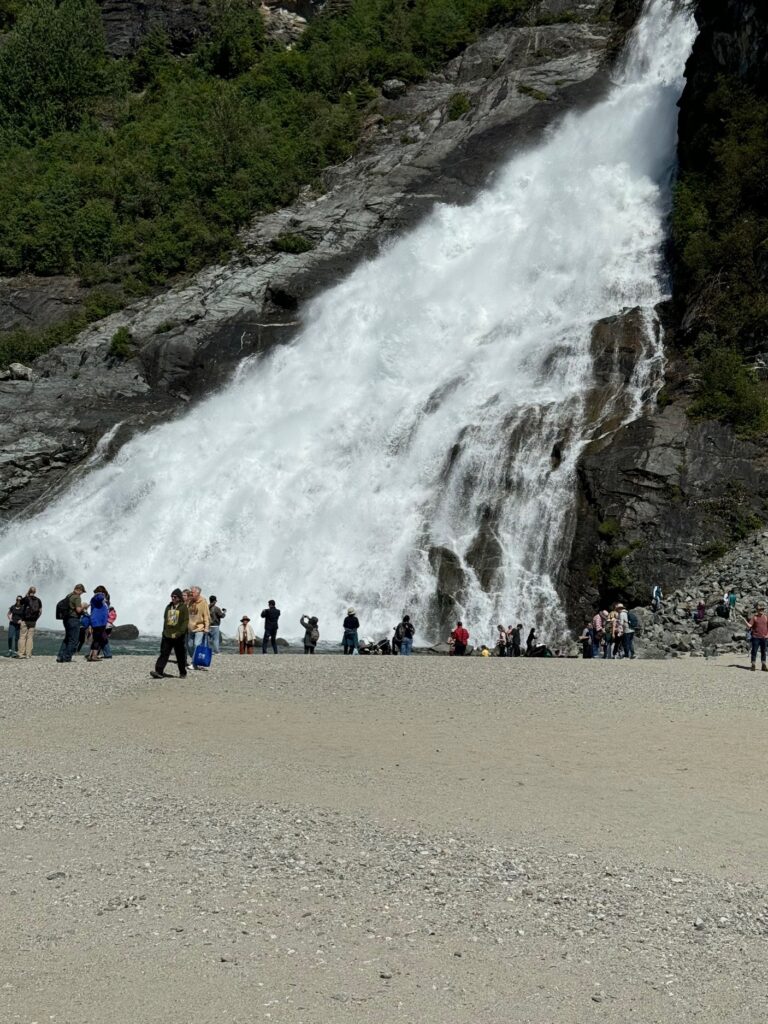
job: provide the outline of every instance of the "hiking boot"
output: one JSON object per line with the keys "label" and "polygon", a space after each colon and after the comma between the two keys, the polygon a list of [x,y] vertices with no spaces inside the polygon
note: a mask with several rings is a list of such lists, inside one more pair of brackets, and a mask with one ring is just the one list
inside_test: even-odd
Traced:
{"label": "hiking boot", "polygon": [[184,672],[179,674],[179,677],[185,679],[187,678],[187,672]]}
{"label": "hiking boot", "polygon": [[754,662],[751,665],[751,671],[756,671],[756,666]]}
{"label": "hiking boot", "polygon": [[761,666],[761,670],[765,672],[766,671],[768,671],[768,666],[764,661]]}
{"label": "hiking boot", "polygon": [[150,672],[150,676],[155,679],[159,679],[163,678],[163,675],[154,670]]}

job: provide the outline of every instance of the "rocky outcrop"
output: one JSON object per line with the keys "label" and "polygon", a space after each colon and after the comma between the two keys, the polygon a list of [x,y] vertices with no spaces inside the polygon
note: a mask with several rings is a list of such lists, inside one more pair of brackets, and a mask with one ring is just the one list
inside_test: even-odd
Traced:
{"label": "rocky outcrop", "polygon": [[[564,589],[572,625],[579,625],[586,610],[620,596],[629,601],[647,601],[653,583],[661,581],[669,591],[681,586],[712,559],[761,525],[767,511],[763,496],[768,484],[768,461],[763,444],[741,439],[728,427],[715,422],[693,423],[685,413],[696,385],[680,344],[697,322],[697,296],[687,294],[679,279],[675,281],[674,306],[664,312],[668,361],[662,402],[650,404],[642,416],[606,438],[594,441],[584,453],[579,467],[577,526]],[[762,93],[768,92],[768,7],[753,0],[698,0],[695,10],[700,32],[687,68],[687,84],[681,101],[679,156],[682,170],[694,169],[709,159],[717,127],[713,126],[707,103],[722,74],[739,78]]]}
{"label": "rocky outcrop", "polygon": [[108,51],[112,56],[123,57],[134,52],[146,36],[154,29],[159,28],[165,33],[174,53],[189,53],[209,27],[210,0],[100,0],[100,4]]}
{"label": "rocky outcrop", "polygon": [[0,278],[0,333],[20,329],[40,330],[58,322],[77,312],[88,293],[87,289],[80,285],[77,279],[63,276],[44,278],[21,276],[16,278]]}
{"label": "rocky outcrop", "polygon": [[[349,272],[363,258],[428,213],[438,201],[465,202],[473,197],[505,155],[529,143],[566,110],[592,101],[606,88],[611,58],[626,29],[605,17],[612,4],[599,0],[579,4],[580,20],[558,22],[559,0],[538,4],[531,20],[554,23],[503,26],[474,44],[436,76],[394,99],[381,98],[378,112],[370,117],[359,155],[327,173],[323,189],[307,190],[293,206],[257,220],[242,236],[240,253],[226,265],[209,268],[176,289],[142,302],[91,327],[72,344],[58,348],[35,362],[35,381],[0,383],[0,450],[4,461],[0,487],[0,515],[11,517],[50,499],[56,488],[78,468],[110,455],[131,433],[168,418],[227,377],[241,359],[290,339],[300,325],[308,299]],[[110,340],[120,327],[128,327],[136,347],[134,357],[120,360],[110,353]],[[301,234],[312,248],[298,256],[282,251],[281,237]],[[450,100],[460,91],[470,108],[453,120],[449,112]],[[633,5],[622,0],[622,19]]]}

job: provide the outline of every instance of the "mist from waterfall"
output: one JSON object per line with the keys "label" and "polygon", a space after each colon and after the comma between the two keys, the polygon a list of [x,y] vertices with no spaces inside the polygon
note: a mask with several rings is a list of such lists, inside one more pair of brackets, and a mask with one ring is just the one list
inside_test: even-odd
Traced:
{"label": "mist from waterfall", "polygon": [[663,255],[676,137],[677,103],[695,30],[691,12],[673,0],[650,0],[629,42],[608,98],[556,124],[537,147],[514,156],[470,206],[437,208],[421,225],[310,304],[295,342],[243,364],[231,384],[178,419],[130,440],[111,463],[89,471],[38,516],[11,525],[3,536],[0,572],[10,595],[35,582],[47,600],[47,611],[77,581],[108,586],[123,621],[155,633],[172,586],[198,583],[229,609],[230,630],[244,612],[254,617],[270,596],[283,608],[282,634],[298,637],[301,613],[318,614],[322,639],[336,641],[347,604],[356,606],[365,634],[386,633],[406,610],[417,623],[417,643],[440,638],[437,634],[435,551],[452,551],[465,573],[457,607],[478,643],[490,639],[496,622],[523,621],[553,633],[563,625],[556,587],[573,529],[576,460],[594,427],[586,415],[585,396],[592,383],[591,334],[596,321],[639,305],[648,325],[647,352],[637,371],[630,403],[637,413],[661,366],[652,310],[666,295]]}

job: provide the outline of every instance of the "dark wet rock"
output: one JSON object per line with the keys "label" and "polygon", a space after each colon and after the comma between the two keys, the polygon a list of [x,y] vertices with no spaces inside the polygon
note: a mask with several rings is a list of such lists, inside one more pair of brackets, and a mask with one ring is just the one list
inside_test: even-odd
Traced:
{"label": "dark wet rock", "polygon": [[134,640],[139,638],[140,634],[138,628],[132,624],[126,624],[122,625],[114,626],[111,633],[111,640]]}
{"label": "dark wet rock", "polygon": [[41,278],[22,276],[15,278],[0,278],[0,333],[20,329],[43,329],[77,312],[88,292],[76,279],[63,276]]}
{"label": "dark wet rock", "polygon": [[123,57],[135,52],[145,37],[154,29],[161,29],[165,33],[174,52],[181,54],[190,52],[210,26],[210,0],[100,0],[102,16],[108,51],[112,56]]}

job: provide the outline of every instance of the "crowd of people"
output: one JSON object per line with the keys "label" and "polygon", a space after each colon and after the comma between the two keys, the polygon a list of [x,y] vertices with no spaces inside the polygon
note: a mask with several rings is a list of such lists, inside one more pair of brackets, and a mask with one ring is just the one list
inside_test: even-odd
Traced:
{"label": "crowd of people", "polygon": [[[209,666],[213,655],[221,651],[221,624],[228,611],[218,605],[217,596],[204,597],[199,586],[173,590],[163,614],[160,653],[151,676],[161,679],[173,654],[181,677],[186,677],[188,668],[201,671]],[[69,662],[88,644],[86,660],[93,662],[112,658],[110,638],[118,614],[104,585],[97,586],[88,600],[84,584],[78,584],[56,604],[56,618],[61,621],[65,632],[56,659],[59,663]],[[609,609],[600,610],[587,620],[579,637],[583,658],[635,659],[634,639],[640,625],[636,612],[617,602]],[[416,628],[407,613],[393,629],[393,636],[377,642],[359,639],[360,622],[354,607],[349,607],[341,625],[341,646],[344,656],[363,653],[411,655]],[[36,627],[44,609],[34,585],[8,609],[8,656],[27,659],[32,657]],[[549,648],[538,639],[535,627],[530,629],[523,644],[523,624],[505,626],[499,623],[493,645],[481,644],[477,653],[487,657],[553,657]],[[254,654],[260,642],[262,654],[278,653],[278,630],[281,612],[272,599],[261,612],[261,639],[256,636],[249,615],[242,615],[234,635],[240,655]],[[751,666],[754,671],[759,652],[763,671],[768,671],[766,660],[768,644],[768,620],[763,603],[758,603],[752,616],[745,620],[751,651]],[[319,619],[314,615],[304,614],[300,617],[305,655],[314,655],[320,639]],[[469,631],[460,619],[447,639],[449,655],[462,657],[471,652]],[[725,591],[716,613],[728,619],[736,615],[737,593],[733,589]],[[651,609],[657,613],[663,608],[664,598],[660,584],[652,590]],[[703,623],[707,607],[702,599],[691,613],[694,620]],[[554,656],[566,656],[567,651],[557,649]]]}

